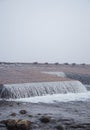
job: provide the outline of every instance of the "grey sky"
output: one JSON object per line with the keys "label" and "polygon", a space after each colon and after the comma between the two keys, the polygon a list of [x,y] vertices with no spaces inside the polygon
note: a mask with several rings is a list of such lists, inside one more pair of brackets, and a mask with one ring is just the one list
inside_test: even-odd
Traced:
{"label": "grey sky", "polygon": [[0,61],[23,62],[32,62],[36,61],[41,62],[59,62],[61,63],[66,62],[73,63],[71,62],[82,63],[89,63],[90,65],[90,0],[0,0]]}

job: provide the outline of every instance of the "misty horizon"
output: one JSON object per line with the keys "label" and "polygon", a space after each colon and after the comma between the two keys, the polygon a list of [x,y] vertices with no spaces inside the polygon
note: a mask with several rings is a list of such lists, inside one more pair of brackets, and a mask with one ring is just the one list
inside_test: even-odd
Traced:
{"label": "misty horizon", "polygon": [[61,1],[55,0],[22,0],[14,0],[16,1],[8,0],[1,0],[0,3],[0,62],[25,62],[30,63],[34,62],[43,63],[47,62],[50,63],[75,63],[79,64],[83,63],[90,64],[90,49],[89,51],[90,45],[90,0],[59,0]]}

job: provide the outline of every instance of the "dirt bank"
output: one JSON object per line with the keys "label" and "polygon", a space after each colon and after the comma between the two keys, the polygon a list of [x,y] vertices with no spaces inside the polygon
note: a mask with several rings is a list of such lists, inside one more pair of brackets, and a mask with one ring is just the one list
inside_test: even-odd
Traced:
{"label": "dirt bank", "polygon": [[78,74],[77,73],[86,75],[86,74],[90,75],[90,65],[69,65],[57,64],[59,65],[51,64],[17,64],[13,63],[15,64],[0,64],[0,84],[15,83],[23,83],[34,82],[38,82],[43,81],[41,82],[50,81],[61,81],[70,80],[67,78],[57,77],[57,76],[44,73],[42,72],[45,71],[45,72],[52,71],[61,72],[70,73],[74,73]]}

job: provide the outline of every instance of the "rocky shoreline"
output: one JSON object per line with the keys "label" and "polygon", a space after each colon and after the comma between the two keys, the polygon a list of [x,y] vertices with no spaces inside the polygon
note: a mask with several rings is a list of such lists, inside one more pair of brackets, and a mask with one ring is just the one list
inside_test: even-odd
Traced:
{"label": "rocky shoreline", "polygon": [[74,79],[74,80],[78,80],[84,84],[90,85],[90,74],[85,74],[73,73],[65,73],[67,78]]}
{"label": "rocky shoreline", "polygon": [[[0,130],[9,130],[13,129],[14,130],[90,130],[90,101],[84,102],[79,101],[77,102],[64,102],[66,103],[61,102],[52,104],[38,103],[39,104],[31,103],[24,103],[16,102],[0,101]],[[23,129],[22,127],[23,125]]]}

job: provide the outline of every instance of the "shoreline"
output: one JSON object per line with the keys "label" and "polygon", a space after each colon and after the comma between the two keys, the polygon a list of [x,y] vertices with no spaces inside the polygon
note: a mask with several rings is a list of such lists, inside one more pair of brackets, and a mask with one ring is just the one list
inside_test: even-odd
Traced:
{"label": "shoreline", "polygon": [[[88,126],[90,129],[90,101],[85,101],[67,102],[60,102],[51,104],[43,103],[28,103],[14,102],[0,101],[0,121],[10,119],[26,119],[32,122],[32,129],[30,130],[44,130],[42,129],[57,130],[55,127],[60,125],[61,123],[65,128],[65,130],[80,130],[81,127],[81,130],[87,130]],[[44,116],[48,118],[49,116],[50,118],[50,122],[46,123],[42,123],[40,120],[40,118],[44,117]],[[20,110],[25,110],[26,112],[26,114],[20,114]],[[13,112],[17,114],[15,116],[11,116]],[[2,130],[1,128],[0,126],[0,130]],[[6,127],[5,130],[7,130]]]}

